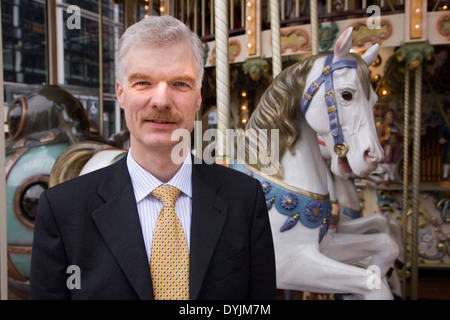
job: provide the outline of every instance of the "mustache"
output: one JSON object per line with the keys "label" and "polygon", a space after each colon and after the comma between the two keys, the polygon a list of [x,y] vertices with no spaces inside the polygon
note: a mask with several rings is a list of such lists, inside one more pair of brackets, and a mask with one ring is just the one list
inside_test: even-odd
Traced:
{"label": "mustache", "polygon": [[182,121],[183,119],[180,114],[167,110],[151,110],[149,111],[141,111],[138,115],[139,120],[143,121],[160,120],[160,121],[173,122],[177,123]]}

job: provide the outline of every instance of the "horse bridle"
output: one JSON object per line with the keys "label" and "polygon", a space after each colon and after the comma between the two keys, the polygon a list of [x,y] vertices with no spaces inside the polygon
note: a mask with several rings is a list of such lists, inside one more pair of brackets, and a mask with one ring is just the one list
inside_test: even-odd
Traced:
{"label": "horse bridle", "polygon": [[344,141],[342,130],[339,121],[337,106],[333,84],[333,80],[332,73],[336,70],[344,68],[357,68],[357,62],[353,60],[340,60],[332,63],[333,58],[333,54],[326,56],[325,64],[322,73],[309,87],[305,93],[301,103],[301,111],[304,117],[309,107],[311,100],[318,90],[321,84],[325,82],[325,97],[329,119],[331,133],[334,139],[334,151],[340,158],[344,158],[349,150],[348,146]]}

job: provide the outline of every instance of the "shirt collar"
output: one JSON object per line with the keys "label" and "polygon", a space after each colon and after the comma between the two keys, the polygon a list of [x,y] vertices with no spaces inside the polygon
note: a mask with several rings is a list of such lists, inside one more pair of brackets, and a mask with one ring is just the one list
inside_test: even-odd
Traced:
{"label": "shirt collar", "polygon": [[[127,153],[127,165],[133,186],[136,202],[139,202],[143,199],[155,189],[160,186],[165,184],[143,168],[134,160],[130,152]],[[191,198],[192,198],[192,160],[189,152],[180,168],[172,179],[168,182],[166,184],[176,187],[183,193]]]}

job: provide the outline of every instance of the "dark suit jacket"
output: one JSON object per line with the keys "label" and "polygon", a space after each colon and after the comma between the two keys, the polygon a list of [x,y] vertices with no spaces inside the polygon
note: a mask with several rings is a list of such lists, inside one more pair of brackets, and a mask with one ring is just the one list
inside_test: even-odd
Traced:
{"label": "dark suit jacket", "polygon": [[[29,299],[153,299],[151,276],[131,181],[125,157],[117,163],[89,174],[73,179],[49,189],[41,196],[36,217],[32,254]],[[193,186],[190,255],[190,299],[276,299],[276,281],[273,242],[264,196],[260,183],[249,176],[219,165],[208,165],[204,164],[193,164],[192,179]],[[69,289],[66,283],[70,277],[77,275],[67,267],[74,264],[79,267],[81,289]]]}

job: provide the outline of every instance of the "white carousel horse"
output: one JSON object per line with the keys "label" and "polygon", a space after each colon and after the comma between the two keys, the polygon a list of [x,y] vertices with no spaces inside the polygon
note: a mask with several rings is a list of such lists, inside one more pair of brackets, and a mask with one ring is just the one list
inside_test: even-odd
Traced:
{"label": "white carousel horse", "polygon": [[[372,256],[371,264],[378,266],[382,279],[398,255],[398,249],[393,239],[385,235],[372,235],[327,233],[331,216],[331,207],[327,179],[327,167],[321,156],[317,140],[318,135],[324,138],[331,155],[330,168],[334,175],[347,178],[353,175],[364,177],[377,168],[378,163],[383,159],[383,151],[377,137],[372,109],[377,97],[370,84],[368,66],[372,64],[378,53],[378,44],[371,46],[362,57],[350,52],[352,41],[351,36],[352,28],[345,30],[336,43],[333,55],[326,57],[314,56],[283,70],[266,90],[251,117],[246,130],[279,130],[280,167],[277,175],[265,175],[263,164],[245,164],[246,158],[230,166],[253,176],[261,181],[268,205],[276,255],[277,287],[281,289],[326,293],[349,293],[361,296],[365,299],[392,299],[392,294],[385,281],[379,281],[376,288],[369,284],[371,274],[368,270],[348,264]],[[381,245],[387,250],[378,250]],[[268,139],[268,150],[272,150]],[[251,150],[245,156],[250,158]]]}

